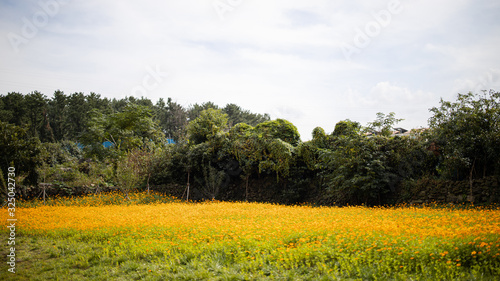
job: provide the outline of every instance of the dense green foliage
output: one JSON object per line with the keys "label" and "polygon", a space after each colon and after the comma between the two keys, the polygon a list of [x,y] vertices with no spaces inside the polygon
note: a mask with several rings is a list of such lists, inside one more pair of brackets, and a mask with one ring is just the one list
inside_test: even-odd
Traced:
{"label": "dense green foliage", "polygon": [[9,167],[13,167],[17,170],[24,171],[23,176],[28,184],[37,184],[38,176],[35,169],[41,163],[40,152],[40,141],[35,137],[31,137],[28,132],[28,128],[15,125],[0,121],[0,166],[5,179]]}
{"label": "dense green foliage", "polygon": [[[83,133],[80,139],[82,143],[86,146],[87,155],[102,159],[108,156],[121,156],[124,152],[143,147],[149,143],[160,143],[164,142],[164,135],[153,120],[149,108],[140,105],[130,104],[123,108],[123,111],[107,115],[97,111],[91,111],[91,118],[87,124],[87,128]],[[109,149],[103,147],[102,142],[109,142],[113,148]]]}
{"label": "dense green foliage", "polygon": [[[46,182],[52,184],[52,192],[56,194],[79,194],[115,187],[127,192],[134,188],[151,188],[181,197],[196,200],[207,199],[265,201],[288,203],[311,202],[322,204],[390,204],[412,199],[407,189],[422,179],[449,180],[466,180],[470,182],[469,201],[474,201],[473,180],[500,176],[500,93],[492,91],[479,94],[458,95],[457,102],[441,101],[441,106],[430,109],[433,115],[429,122],[430,129],[413,130],[407,135],[393,135],[394,127],[400,120],[392,113],[387,114],[380,113],[365,128],[355,121],[347,120],[337,122],[330,133],[319,127],[313,129],[311,141],[302,142],[296,127],[286,119],[269,120],[269,115],[254,114],[234,104],[228,104],[223,109],[211,102],[196,104],[187,109],[169,99],[161,99],[155,104],[146,98],[106,99],[94,93],[87,95],[80,93],[66,95],[59,91],[50,99],[37,92],[26,95],[11,93],[0,97],[0,116],[2,132],[2,172],[5,177],[8,165],[15,160],[20,177],[27,179],[19,183],[26,195],[36,196],[39,192],[35,183]],[[167,144],[166,138],[174,139],[177,144]],[[103,141],[111,142],[111,147],[104,148]],[[497,202],[496,192],[490,201]]]}
{"label": "dense green foliage", "polygon": [[199,144],[207,141],[213,138],[225,130],[227,126],[227,114],[222,113],[221,110],[217,110],[212,108],[208,108],[210,109],[203,110],[197,118],[190,122],[187,129],[189,140],[191,142],[194,144]]}
{"label": "dense green foliage", "polygon": [[456,102],[441,101],[441,106],[432,108],[431,111],[435,114],[429,121],[430,125],[433,130],[433,135],[438,146],[440,146],[444,157],[442,171],[448,177],[482,177],[490,175],[498,175],[500,167],[500,92],[491,91],[482,95],[475,95],[471,93],[465,94],[459,94]]}
{"label": "dense green foliage", "polygon": [[227,114],[228,122],[231,126],[240,123],[246,123],[254,126],[262,122],[269,121],[269,115],[252,113],[234,104],[228,104],[223,109],[210,102],[195,104],[186,109],[168,97],[167,101],[160,99],[155,104],[147,98],[141,98],[127,97],[120,100],[104,98],[95,93],[86,94],[80,93],[75,93],[67,95],[61,91],[56,91],[51,98],[36,91],[25,95],[20,93],[12,92],[5,95],[0,95],[0,121],[20,126],[27,126],[30,136],[39,138],[40,142],[58,142],[63,140],[80,141],[80,137],[87,130],[88,124],[96,115],[109,116],[120,113],[133,106],[140,106],[145,108],[167,138],[172,138],[177,141],[185,137],[188,122],[197,118],[201,111],[209,108],[218,109]]}

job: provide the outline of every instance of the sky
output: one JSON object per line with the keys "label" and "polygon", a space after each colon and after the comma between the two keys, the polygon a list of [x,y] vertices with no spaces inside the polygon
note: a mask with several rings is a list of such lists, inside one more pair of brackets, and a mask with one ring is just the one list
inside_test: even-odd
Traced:
{"label": "sky", "polygon": [[431,108],[439,105],[441,99],[453,101],[458,94],[492,89],[500,91],[500,1],[494,0],[354,0],[346,1],[324,0],[184,0],[180,1],[44,0],[30,1],[0,0],[0,96],[12,92],[28,93],[38,90],[50,98],[57,89],[69,94],[94,92],[108,98],[145,97],[155,102],[160,98],[169,98],[184,106],[211,101],[222,107],[232,102],[255,113],[269,113],[272,119],[281,118],[292,122],[298,129],[304,141],[311,139],[312,130],[320,125],[329,134],[339,121],[349,119],[365,125],[376,119],[376,112],[395,113],[397,118],[405,119],[397,125],[406,129],[427,127]]}

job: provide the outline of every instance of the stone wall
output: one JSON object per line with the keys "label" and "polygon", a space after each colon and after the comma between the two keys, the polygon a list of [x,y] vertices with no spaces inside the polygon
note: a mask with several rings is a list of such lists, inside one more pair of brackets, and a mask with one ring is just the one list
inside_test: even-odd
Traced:
{"label": "stone wall", "polygon": [[407,198],[409,202],[415,204],[435,202],[455,203],[472,202],[475,204],[483,204],[500,203],[500,195],[499,178],[495,177],[488,177],[486,178],[473,180],[472,185],[472,197],[471,194],[470,184],[469,180],[462,181],[440,180],[424,178],[406,185],[403,196]]}

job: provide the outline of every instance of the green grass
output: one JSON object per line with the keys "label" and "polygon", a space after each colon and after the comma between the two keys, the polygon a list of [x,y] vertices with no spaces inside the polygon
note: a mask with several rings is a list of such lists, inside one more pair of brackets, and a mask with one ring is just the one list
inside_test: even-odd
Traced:
{"label": "green grass", "polygon": [[[297,263],[298,266],[281,266],[268,256],[274,250],[250,246],[234,255],[227,254],[239,250],[234,247],[215,247],[201,251],[184,252],[168,255],[160,251],[149,253],[136,249],[131,245],[109,247],[104,243],[79,242],[72,239],[56,240],[43,237],[21,237],[17,249],[16,274],[9,273],[5,264],[0,265],[0,280],[7,280],[500,280],[491,273],[499,273],[499,269],[493,269],[487,274],[484,268],[489,262],[483,261],[460,273],[448,271],[446,267],[438,266],[430,261],[421,273],[416,273],[411,270],[400,270],[396,259],[391,263],[373,264],[374,259],[365,258],[357,261],[356,255],[339,255],[328,253],[328,249],[322,249],[323,253],[316,253],[318,257],[332,255],[330,260],[325,262],[323,267]],[[246,261],[237,255],[245,256],[245,251],[264,253],[256,256],[263,260],[263,266],[259,266],[252,260]],[[498,267],[498,260],[492,266]],[[6,254],[3,250],[2,257]]]}

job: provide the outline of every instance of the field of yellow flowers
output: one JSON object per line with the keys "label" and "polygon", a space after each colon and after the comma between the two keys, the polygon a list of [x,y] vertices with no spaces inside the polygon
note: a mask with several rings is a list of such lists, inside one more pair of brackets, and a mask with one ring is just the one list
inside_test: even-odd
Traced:
{"label": "field of yellow flowers", "polygon": [[[120,203],[95,205],[97,201],[77,199],[79,203],[61,200],[52,206],[18,207],[17,212],[17,247],[18,266],[15,274],[8,272],[4,262],[0,269],[0,279],[5,280],[129,280],[322,280],[358,279],[365,280],[500,280],[500,211],[496,208],[481,208],[393,207],[389,208],[288,206],[258,203],[237,203],[221,202],[187,203],[174,200],[168,203],[153,200],[147,204]],[[2,245],[2,257],[7,253],[6,238],[9,234],[4,227],[0,233]],[[6,210],[2,208],[0,218],[4,223],[7,219]]]}

